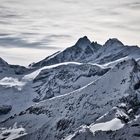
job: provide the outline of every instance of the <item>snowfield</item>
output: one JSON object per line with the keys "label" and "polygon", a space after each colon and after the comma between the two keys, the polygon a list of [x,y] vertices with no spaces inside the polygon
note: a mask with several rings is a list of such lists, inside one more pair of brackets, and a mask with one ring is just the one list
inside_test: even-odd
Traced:
{"label": "snowfield", "polygon": [[20,81],[16,78],[8,77],[6,77],[0,80],[0,85],[5,87],[8,88],[14,87],[18,89],[18,90],[22,90],[22,87],[26,84],[24,82]]}
{"label": "snowfield", "polygon": [[23,129],[21,125],[19,128],[17,126],[15,122],[14,126],[9,128],[10,129],[1,128],[0,131],[0,139],[9,140],[17,139],[18,138],[22,136],[27,134],[24,128]]}
{"label": "snowfield", "polygon": [[26,140],[86,140],[118,140],[123,139],[132,140],[136,140],[140,139],[140,79],[140,48],[137,46],[129,46],[125,45],[117,39],[110,39],[103,45],[101,45],[96,42],[92,42],[86,37],[84,37],[79,39],[75,45],[44,59],[41,61],[32,64],[27,68],[20,66],[10,65],[2,59],[0,59],[0,126],[0,139],[13,140],[11,139]]}
{"label": "snowfield", "polygon": [[114,118],[113,120],[103,123],[99,123],[94,125],[90,127],[91,132],[93,133],[100,130],[103,131],[107,131],[112,130],[113,131],[118,130],[124,126],[124,124],[122,124],[121,120],[117,118]]}

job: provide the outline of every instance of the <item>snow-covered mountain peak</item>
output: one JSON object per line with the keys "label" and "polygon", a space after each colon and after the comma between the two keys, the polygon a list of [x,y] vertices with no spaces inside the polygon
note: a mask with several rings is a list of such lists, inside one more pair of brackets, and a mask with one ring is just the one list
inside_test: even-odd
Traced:
{"label": "snow-covered mountain peak", "polygon": [[86,59],[90,57],[96,52],[95,49],[99,48],[99,45],[97,43],[93,43],[93,45],[90,40],[85,36],[81,38],[80,38],[75,45],[72,46],[67,48],[60,52],[56,53],[50,57],[48,57],[43,60],[36,63],[32,64],[32,67],[40,67],[47,66],[59,63],[68,62],[82,62],[86,61]]}
{"label": "snow-covered mountain peak", "polygon": [[[109,39],[104,45],[100,45],[96,42],[91,42],[86,36],[79,39],[76,44],[64,50],[47,57],[41,61],[33,64],[28,68],[16,65],[10,65],[2,59],[0,59],[0,71],[1,69],[0,78],[0,139],[3,138],[10,139],[16,131],[16,139],[18,136],[20,140],[31,140],[29,139],[38,140],[78,140],[118,140],[122,139],[133,140],[138,140],[140,137],[139,131],[140,125],[140,60],[140,48],[135,46],[126,46],[117,39]],[[16,123],[17,121],[17,129],[8,129]]]}
{"label": "snow-covered mountain peak", "polygon": [[0,67],[3,67],[8,66],[8,63],[0,57]]}
{"label": "snow-covered mountain peak", "polygon": [[107,40],[105,44],[103,46],[107,47],[111,47],[115,46],[116,47],[120,46],[124,46],[124,45],[121,41],[116,38],[112,38],[108,40]]}
{"label": "snow-covered mountain peak", "polygon": [[83,37],[78,40],[74,46],[77,47],[81,47],[79,48],[86,47],[91,44],[91,41],[86,37],[88,36],[85,36]]}
{"label": "snow-covered mountain peak", "polygon": [[96,42],[92,42],[85,36],[78,40],[76,44],[63,50],[63,51],[55,53],[55,54],[48,57],[43,60],[36,63],[32,64],[32,67],[39,68],[46,66],[53,65],[58,63],[69,62],[76,62],[85,63],[89,62],[102,64],[105,63],[111,62],[118,59],[123,58],[128,56],[136,58],[136,59],[139,58],[139,54],[140,50],[138,47],[134,47],[123,45],[123,43],[117,39],[115,38],[110,39],[103,45],[101,45]]}

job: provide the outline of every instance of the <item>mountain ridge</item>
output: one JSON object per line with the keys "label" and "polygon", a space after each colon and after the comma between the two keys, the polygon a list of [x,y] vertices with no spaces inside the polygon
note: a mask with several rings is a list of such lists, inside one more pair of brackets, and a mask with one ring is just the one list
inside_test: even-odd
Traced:
{"label": "mountain ridge", "polygon": [[[113,139],[118,140],[122,138],[129,140],[138,140],[140,136],[139,137],[140,109],[139,111],[140,103],[140,48],[136,46],[128,46],[123,44],[122,42],[115,38],[107,40],[105,44],[101,45],[96,42],[92,42],[85,36],[77,41],[75,45],[64,50],[56,53],[36,63],[32,63],[28,68],[16,65],[10,65],[2,59],[0,59],[2,64],[0,67],[3,70],[0,76],[0,112],[4,112],[0,116],[0,139],[6,139],[11,138],[19,140],[28,140],[32,139],[37,140],[93,140],[91,139],[102,140],[104,139],[109,140]],[[127,132],[129,132],[129,137],[127,136]]]}

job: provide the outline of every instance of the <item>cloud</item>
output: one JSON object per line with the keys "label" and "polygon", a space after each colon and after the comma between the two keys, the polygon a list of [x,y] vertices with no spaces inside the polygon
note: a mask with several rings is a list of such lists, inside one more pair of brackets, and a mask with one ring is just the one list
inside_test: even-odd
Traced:
{"label": "cloud", "polygon": [[124,8],[128,8],[134,10],[139,10],[140,8],[140,2],[137,0],[133,1],[135,2],[127,2],[122,5]]}
{"label": "cloud", "polygon": [[[100,0],[37,0],[1,0],[0,9],[0,46],[1,51],[6,48],[11,51],[5,51],[5,56],[9,58],[12,62],[12,55],[10,58],[10,53],[14,54],[10,49],[18,49],[18,53],[15,52],[17,59],[19,57],[24,60],[24,52],[22,53],[23,57],[18,56],[18,54],[21,51],[30,49],[30,55],[36,49],[38,53],[40,51],[39,57],[37,53],[32,60],[26,57],[26,61],[35,60],[34,58],[37,57],[40,58],[50,56],[50,51],[53,52],[60,50],[73,45],[79,38],[85,35],[89,37],[91,41],[92,40],[97,41],[102,44],[109,38],[113,36],[113,37],[118,38],[124,42],[128,44],[135,44],[140,45],[140,41],[138,35],[140,32],[140,4],[139,0],[115,0],[117,1],[109,0],[104,1]],[[17,60],[13,57],[14,62]],[[45,53],[42,52],[45,50]]]}
{"label": "cloud", "polygon": [[0,45],[1,47],[14,48],[26,48],[41,49],[55,49],[53,50],[59,49],[58,47],[54,47],[53,45],[53,47],[49,45],[49,44],[54,37],[64,37],[62,36],[57,36],[53,35],[55,36],[52,35],[42,39],[38,42],[29,42],[26,40],[22,38],[14,36],[9,36],[6,34],[0,34]]}

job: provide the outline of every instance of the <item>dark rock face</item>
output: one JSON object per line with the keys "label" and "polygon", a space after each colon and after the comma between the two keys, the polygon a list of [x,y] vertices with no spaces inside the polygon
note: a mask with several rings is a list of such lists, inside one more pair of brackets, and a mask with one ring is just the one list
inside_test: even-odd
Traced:
{"label": "dark rock face", "polygon": [[140,87],[140,81],[134,85],[134,90],[138,90]]}
{"label": "dark rock face", "polygon": [[59,120],[57,124],[57,129],[61,130],[59,131],[64,130],[69,127],[69,126],[71,122],[70,120],[62,119],[63,120]]}
{"label": "dark rock face", "polygon": [[14,73],[18,75],[21,75],[26,73],[27,71],[27,74],[30,70],[27,68],[23,66],[15,65],[9,65],[12,70],[13,68]]}
{"label": "dark rock face", "polygon": [[3,105],[1,106],[0,107],[0,115],[2,115],[6,114],[10,112],[12,108],[12,106],[8,105]]}
{"label": "dark rock face", "polygon": [[0,57],[0,67],[4,67],[8,66],[8,63]]}

